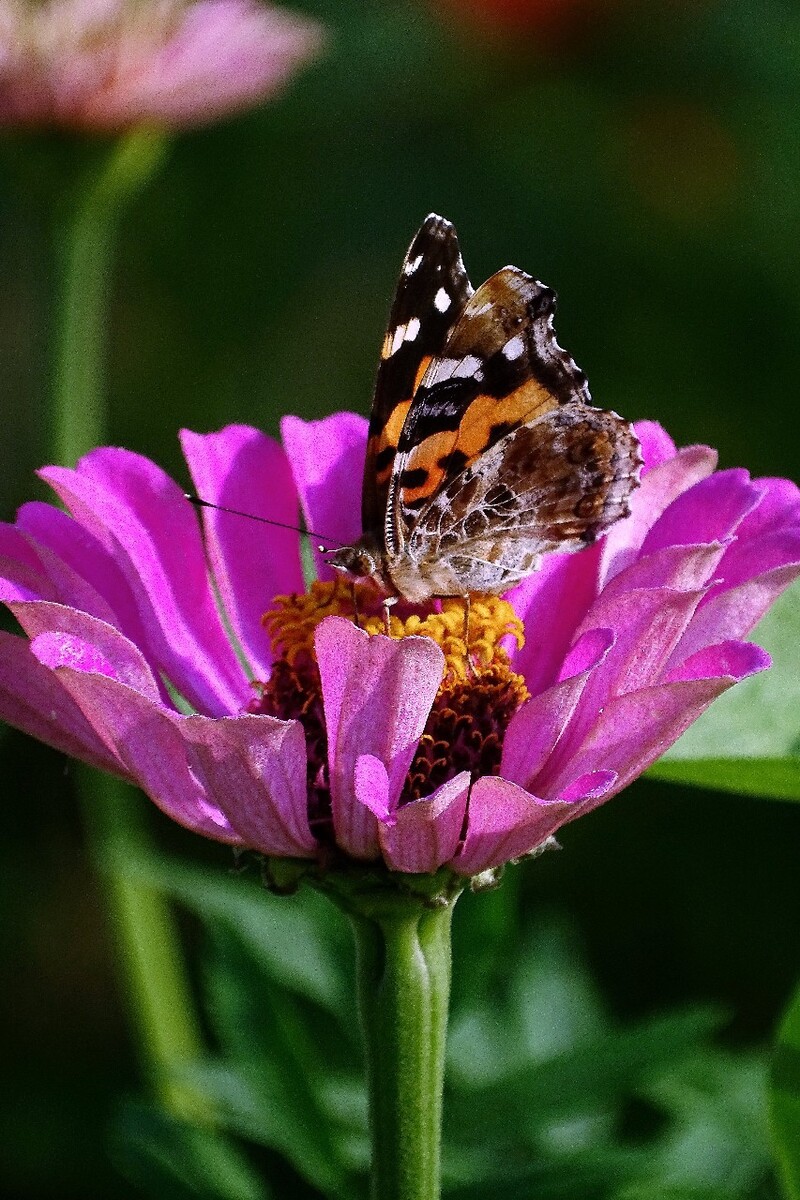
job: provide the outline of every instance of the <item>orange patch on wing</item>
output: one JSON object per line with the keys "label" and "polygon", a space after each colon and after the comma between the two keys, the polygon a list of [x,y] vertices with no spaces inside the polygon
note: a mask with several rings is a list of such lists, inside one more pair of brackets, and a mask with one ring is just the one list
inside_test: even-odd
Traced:
{"label": "orange patch on wing", "polygon": [[529,379],[502,399],[482,393],[472,400],[466,410],[458,430],[433,435],[408,452],[407,470],[424,469],[429,472],[428,480],[419,489],[403,489],[403,501],[407,502],[421,496],[430,496],[447,477],[447,470],[438,466],[438,461],[455,451],[464,456],[458,472],[475,463],[498,439],[492,436],[492,430],[499,425],[517,426],[529,423],[558,407],[559,400],[537,380]]}
{"label": "orange patch on wing", "polygon": [[423,470],[427,472],[426,480],[417,487],[401,487],[400,493],[402,503],[407,504],[420,499],[426,499],[433,495],[445,479],[446,471],[439,464],[439,460],[450,452],[452,445],[452,434],[448,432],[433,434],[411,450],[406,467],[407,470]]}

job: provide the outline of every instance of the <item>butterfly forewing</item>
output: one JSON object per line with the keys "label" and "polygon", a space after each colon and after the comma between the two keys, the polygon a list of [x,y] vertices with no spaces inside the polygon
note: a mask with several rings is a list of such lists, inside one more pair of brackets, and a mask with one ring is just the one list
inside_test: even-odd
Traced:
{"label": "butterfly forewing", "polygon": [[362,527],[383,544],[387,499],[397,445],[413,394],[432,359],[441,353],[450,331],[459,318],[472,291],[462,260],[455,230],[447,220],[432,214],[426,219],[409,247],[400,275],[381,352],[372,408],[362,498]]}
{"label": "butterfly forewing", "polygon": [[590,398],[586,378],[568,354],[557,344],[553,327],[555,296],[551,290],[516,267],[505,267],[486,281],[468,301],[440,356],[432,360],[415,393],[401,433],[390,499],[392,537],[386,541],[399,547],[425,504],[440,490],[512,430],[566,404],[588,405]]}

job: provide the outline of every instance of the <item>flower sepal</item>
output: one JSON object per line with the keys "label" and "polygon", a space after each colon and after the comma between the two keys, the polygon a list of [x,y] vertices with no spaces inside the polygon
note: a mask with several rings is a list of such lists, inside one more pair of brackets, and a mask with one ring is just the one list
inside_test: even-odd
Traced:
{"label": "flower sepal", "polygon": [[406,919],[413,913],[452,908],[468,881],[447,868],[443,868],[433,874],[412,874],[388,870],[379,863],[364,863],[343,862],[327,870],[317,864],[306,864],[305,877],[309,884],[325,894],[349,916],[381,923],[387,920]]}

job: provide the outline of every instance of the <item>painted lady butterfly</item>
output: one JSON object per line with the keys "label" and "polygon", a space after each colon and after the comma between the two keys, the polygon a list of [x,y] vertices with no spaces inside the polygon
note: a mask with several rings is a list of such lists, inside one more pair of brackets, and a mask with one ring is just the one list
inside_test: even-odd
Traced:
{"label": "painted lady butterfly", "polygon": [[474,292],[466,275],[453,225],[441,217],[430,214],[414,238],[403,265],[382,350],[372,409],[362,495],[362,536],[356,543],[333,552],[331,566],[377,583],[390,603],[401,597],[418,604],[434,597],[503,592],[535,570],[543,552],[580,550],[629,511],[628,498],[637,484],[642,459],[632,426],[616,415],[593,407],[585,376],[557,342],[553,328],[556,294],[516,267],[503,267]]}

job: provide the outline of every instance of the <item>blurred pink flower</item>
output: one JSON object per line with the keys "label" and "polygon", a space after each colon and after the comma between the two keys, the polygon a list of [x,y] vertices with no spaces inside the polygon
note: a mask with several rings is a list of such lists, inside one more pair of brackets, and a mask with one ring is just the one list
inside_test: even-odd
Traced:
{"label": "blurred pink flower", "polygon": [[[443,638],[371,635],[348,619],[349,591],[343,584],[319,583],[306,595],[297,534],[206,509],[204,534],[180,487],[151,462],[122,448],[93,450],[72,470],[52,466],[40,472],[70,512],[37,502],[23,505],[15,524],[0,526],[0,594],[28,637],[0,633],[0,716],[58,749],[135,781],[176,821],[206,836],[275,856],[329,860],[339,855],[408,872],[431,872],[445,864],[466,876],[526,854],[564,824],[606,801],[651,764],[722,691],[769,665],[766,653],[742,639],[800,569],[800,490],[781,479],[751,480],[744,470],[715,471],[716,455],[704,446],[677,449],[658,424],[637,425],[646,467],[629,515],[596,544],[576,555],[552,555],[507,597],[528,633],[523,648],[497,649],[516,617],[479,633],[488,649],[473,671],[450,677],[464,610],[442,613]],[[285,449],[255,429],[236,425],[210,435],[183,433],[183,449],[197,490],[211,501],[287,523],[295,522],[299,499],[309,525],[344,544],[356,537],[357,490],[366,439],[366,420],[345,412],[318,422],[284,420]],[[282,594],[271,622],[272,648],[261,615]],[[403,632],[426,631],[412,611]]]}
{"label": "blurred pink flower", "polygon": [[0,0],[0,126],[29,125],[115,132],[141,125],[180,127],[204,124],[254,105],[274,93],[299,66],[317,53],[323,36],[319,26],[278,7],[251,0],[43,0]]}

